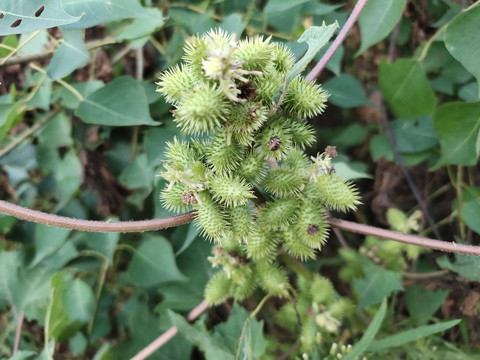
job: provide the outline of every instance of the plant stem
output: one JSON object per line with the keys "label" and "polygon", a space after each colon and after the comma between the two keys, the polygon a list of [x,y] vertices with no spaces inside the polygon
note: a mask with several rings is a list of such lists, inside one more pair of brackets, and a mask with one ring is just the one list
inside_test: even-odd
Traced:
{"label": "plant stem", "polygon": [[336,38],[317,64],[312,70],[306,77],[307,81],[312,81],[319,76],[321,72],[333,56],[343,42],[348,33],[351,29],[358,18],[362,10],[366,4],[368,0],[358,0],[355,6],[345,24]]}
{"label": "plant stem", "polygon": [[396,241],[404,243],[442,251],[480,256],[480,247],[452,242],[442,241],[413,235],[405,234],[399,232],[378,228],[372,226],[360,224],[339,219],[331,218],[329,220],[331,226],[344,230],[356,233],[373,236]]}
{"label": "plant stem", "polygon": [[[178,332],[177,327],[173,326],[163,333],[156,339],[133,357],[132,356],[131,360],[143,360],[151,355],[165,344],[175,336]],[[187,320],[191,322],[200,316],[204,312],[208,309],[208,304],[205,299],[191,311],[187,316]]]}
{"label": "plant stem", "polygon": [[116,222],[100,221],[95,221],[71,218],[60,216],[26,208],[0,200],[0,212],[9,215],[16,217],[20,219],[57,227],[67,228],[75,230],[93,232],[118,232],[122,233],[129,232],[139,232],[163,229],[185,224],[194,220],[194,212],[190,212],[166,218],[148,220]]}
{"label": "plant stem", "polygon": [[0,66],[2,66],[6,64],[9,59],[13,56],[23,47],[27,44],[38,35],[41,31],[42,30],[37,30],[28,37],[23,43],[18,46],[10,53],[0,62]]}
{"label": "plant stem", "polygon": [[17,320],[17,324],[15,333],[15,337],[14,344],[13,352],[14,356],[18,351],[20,342],[22,328],[25,314],[23,312],[21,313],[20,313]]}
{"label": "plant stem", "polygon": [[463,168],[460,164],[457,167],[457,176],[455,185],[457,198],[458,221],[459,227],[460,235],[463,241],[467,240],[466,239],[466,233],[465,224],[462,217],[462,212],[463,202],[462,198],[463,176]]}

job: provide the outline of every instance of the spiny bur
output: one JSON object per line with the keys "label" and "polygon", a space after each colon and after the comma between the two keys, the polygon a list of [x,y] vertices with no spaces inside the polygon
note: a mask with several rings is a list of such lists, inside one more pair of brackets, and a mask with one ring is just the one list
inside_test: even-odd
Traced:
{"label": "spiny bur", "polygon": [[[274,296],[288,297],[291,286],[285,269],[280,266],[276,258],[281,251],[300,260],[314,259],[326,241],[329,229],[325,210],[341,211],[354,210],[359,203],[359,194],[351,183],[346,182],[336,175],[331,160],[336,154],[335,147],[328,147],[324,153],[308,159],[304,149],[315,142],[315,130],[307,123],[308,118],[321,114],[325,108],[328,95],[319,85],[297,76],[287,83],[287,78],[294,65],[294,56],[286,46],[260,36],[237,41],[234,36],[219,29],[189,39],[184,48],[183,64],[172,67],[160,76],[157,89],[174,108],[172,112],[176,123],[189,137],[189,142],[177,140],[167,144],[164,168],[160,175],[169,182],[160,196],[164,206],[178,212],[196,210],[196,224],[206,238],[216,243],[214,254],[209,260],[220,269],[207,285],[206,297],[210,304],[217,304],[230,297],[240,300],[250,295],[257,287]],[[298,309],[307,311],[313,302],[328,302],[334,296],[327,280],[315,279],[314,294],[298,303]],[[305,338],[305,344],[315,342],[316,331],[302,334]],[[334,322],[323,319],[330,326]]]}

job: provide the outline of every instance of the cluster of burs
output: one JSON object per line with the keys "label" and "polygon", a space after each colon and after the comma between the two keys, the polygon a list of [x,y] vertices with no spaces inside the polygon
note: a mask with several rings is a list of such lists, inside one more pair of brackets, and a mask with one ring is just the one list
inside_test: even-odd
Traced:
{"label": "cluster of burs", "polygon": [[282,251],[299,260],[313,259],[328,237],[328,225],[324,209],[344,211],[355,208],[358,203],[358,196],[355,189],[336,175],[330,161],[336,154],[334,147],[328,147],[325,152],[309,159],[303,151],[316,140],[314,130],[305,120],[322,112],[328,96],[320,86],[299,76],[286,83],[287,75],[294,65],[294,58],[290,50],[282,45],[259,36],[236,41],[235,37],[221,30],[214,30],[200,37],[193,37],[185,45],[184,63],[168,70],[159,78],[158,89],[175,108],[172,112],[176,123],[188,137],[189,141],[175,140],[167,145],[166,160],[161,176],[170,182],[161,195],[165,207],[178,212],[196,210],[195,220],[206,238],[214,241],[216,246],[210,261],[221,268],[207,285],[206,297],[211,304],[219,303],[230,297],[240,300],[251,294],[258,286],[271,295],[288,296],[290,287],[286,273],[275,260]]}

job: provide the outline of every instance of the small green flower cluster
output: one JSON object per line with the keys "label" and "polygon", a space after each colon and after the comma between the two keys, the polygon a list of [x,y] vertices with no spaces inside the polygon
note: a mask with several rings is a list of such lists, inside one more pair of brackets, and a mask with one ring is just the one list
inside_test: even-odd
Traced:
{"label": "small green flower cluster", "polygon": [[259,36],[238,41],[220,29],[192,39],[185,46],[184,64],[170,69],[161,76],[157,88],[174,107],[174,121],[194,139],[189,142],[175,140],[168,144],[164,169],[160,175],[170,183],[161,195],[165,208],[180,212],[192,209],[196,211],[196,221],[205,237],[218,244],[211,261],[223,269],[212,278],[206,289],[206,297],[211,304],[219,303],[229,297],[239,300],[249,296],[258,285],[271,295],[288,296],[289,284],[286,273],[274,261],[279,251],[283,251],[300,260],[313,259],[328,237],[328,226],[324,209],[345,211],[356,207],[359,202],[357,193],[353,186],[337,177],[330,162],[336,154],[334,147],[328,147],[325,152],[309,160],[303,150],[315,141],[314,130],[307,122],[307,118],[322,113],[328,96],[320,86],[298,76],[287,84],[286,78],[294,63],[294,56],[285,46]]}

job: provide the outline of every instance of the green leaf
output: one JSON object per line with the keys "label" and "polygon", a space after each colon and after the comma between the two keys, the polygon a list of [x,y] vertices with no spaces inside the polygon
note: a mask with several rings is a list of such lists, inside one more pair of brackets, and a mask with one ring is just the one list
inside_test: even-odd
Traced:
{"label": "green leaf", "polygon": [[62,111],[46,123],[40,130],[38,134],[38,139],[41,144],[45,146],[54,148],[71,146],[73,142],[71,135],[72,125],[69,117]]}
{"label": "green leaf", "polygon": [[453,320],[435,324],[422,326],[399,333],[373,343],[368,347],[368,351],[376,351],[376,352],[391,348],[397,346],[403,345],[421,338],[440,332],[444,331],[460,323],[461,319],[456,319],[458,320]]}
{"label": "green leaf", "polygon": [[22,118],[25,108],[21,102],[17,102],[13,104],[0,104],[0,142],[15,124]]}
{"label": "green leaf", "polygon": [[417,324],[423,324],[428,322],[433,314],[436,312],[450,292],[447,290],[440,290],[436,291],[424,288],[423,286],[417,285],[413,285],[408,288],[406,292],[406,305],[411,317],[415,319]]}
{"label": "green leaf", "polygon": [[426,115],[432,114],[435,108],[436,100],[435,95],[420,65],[417,61],[405,59],[400,59],[391,64],[382,61],[379,67],[379,84],[385,98],[395,115],[402,118],[417,118]]}
{"label": "green leaf", "polygon": [[364,52],[367,48],[385,38],[394,28],[400,19],[406,4],[406,0],[369,0],[360,14],[358,21],[361,33],[362,45],[355,55],[357,56]]}
{"label": "green leaf", "polygon": [[77,278],[67,282],[65,285],[65,290],[62,297],[64,306],[69,316],[70,322],[88,323],[93,315],[94,314],[95,298],[91,287],[82,280]]}
{"label": "green leaf", "polygon": [[234,304],[232,311],[227,321],[216,326],[214,335],[218,342],[226,345],[231,352],[233,353],[237,352],[237,359],[256,359],[261,357],[265,351],[267,344],[267,342],[263,334],[263,321],[258,321],[254,318],[249,320],[245,326],[245,330],[242,335],[242,329],[249,316],[248,312],[238,304]]}
{"label": "green leaf", "polygon": [[479,29],[480,19],[480,7],[476,6],[467,11],[461,13],[449,24],[445,32],[445,36],[444,40],[448,51],[475,77],[480,86],[480,64],[478,59],[480,58],[480,33]]}
{"label": "green leaf", "polygon": [[447,256],[443,256],[437,259],[436,261],[439,267],[443,269],[448,269],[456,273],[465,278],[469,279],[473,281],[480,281],[480,257],[469,255],[455,253],[455,262],[452,264]]}
{"label": "green leaf", "polygon": [[67,13],[75,15],[81,15],[81,19],[78,21],[67,26],[63,26],[64,29],[81,29],[91,27],[100,24],[126,18],[149,17],[149,13],[135,0],[63,0],[62,2]]}
{"label": "green leaf", "polygon": [[50,295],[50,280],[53,273],[52,269],[42,266],[37,266],[33,268],[28,268],[21,258],[19,253],[4,251],[0,253],[0,305],[10,304],[18,314],[25,312],[28,320],[36,320],[42,322],[45,314],[40,314],[46,309],[45,306]]}
{"label": "green leaf", "polygon": [[79,188],[82,182],[82,167],[79,158],[73,149],[71,149],[58,164],[55,173],[57,185],[58,202],[54,211],[58,211],[64,207],[70,200],[74,194]]}
{"label": "green leaf", "polygon": [[82,31],[78,30],[62,30],[63,41],[54,54],[47,68],[46,67],[47,75],[53,80],[58,80],[72,73],[76,69],[86,64],[89,58],[89,53],[86,48],[85,45]]}
{"label": "green leaf", "polygon": [[117,245],[120,238],[120,233],[84,233],[83,238],[88,247],[104,255],[108,259],[110,264],[113,264],[113,256]]}
{"label": "green leaf", "polygon": [[245,26],[242,16],[240,14],[236,13],[232,13],[225,17],[220,25],[220,27],[229,33],[234,34],[232,33],[236,34],[238,40],[246,27]]}
{"label": "green leaf", "polygon": [[474,231],[478,234],[480,234],[480,222],[477,220],[480,219],[480,196],[478,193],[478,189],[468,188],[464,191],[472,191],[474,194],[474,198],[469,201],[464,202],[461,208],[461,215],[467,226],[468,226]]}
{"label": "green leaf", "polygon": [[399,290],[403,290],[403,286],[401,284],[399,274],[392,271],[386,270],[374,264],[369,260],[362,258],[364,269],[365,279],[354,279],[352,283],[354,288],[360,295],[358,306],[362,308],[378,303],[388,296],[394,291]]}
{"label": "green leaf", "polygon": [[69,318],[68,314],[63,305],[62,296],[64,292],[64,278],[65,274],[63,271],[55,274],[51,281],[53,292],[49,308],[48,327],[48,338],[53,338],[57,341],[61,338],[62,334],[68,326],[69,322]]}
{"label": "green leaf", "polygon": [[168,315],[173,324],[177,329],[180,334],[186,337],[186,339],[196,345],[204,352],[207,359],[211,359],[234,360],[233,352],[229,351],[224,343],[216,339],[204,328],[199,329],[199,328],[191,325],[181,316],[170,310],[169,309]]}
{"label": "green leaf", "polygon": [[210,263],[207,259],[211,252],[212,245],[202,239],[201,241],[194,241],[177,259],[177,263],[183,274],[187,277],[187,281],[161,285],[160,291],[164,300],[158,305],[156,310],[160,311],[164,309],[171,309],[177,311],[188,311],[200,303],[204,298],[204,290],[208,281],[213,274],[213,271]]}
{"label": "green leaf", "polygon": [[158,28],[162,27],[164,24],[164,20],[165,20],[161,11],[155,8],[146,9],[150,16],[141,19],[137,19],[124,30],[120,34],[116,35],[118,40],[131,40],[136,39],[147,36],[154,32]]}
{"label": "green leaf", "polygon": [[79,105],[75,113],[78,116],[86,123],[113,126],[152,125],[159,125],[151,119],[148,106],[148,102],[144,88],[141,83],[130,77],[121,77],[112,81],[105,86],[92,93],[84,100]]}
{"label": "green leaf", "polygon": [[175,262],[175,257],[171,246],[167,240],[161,236],[144,236],[145,240],[135,253],[127,273],[129,280],[137,286],[143,286],[147,287],[170,282],[182,281],[186,280],[185,276],[179,271]]}
{"label": "green leaf", "polygon": [[295,1],[285,0],[269,0],[266,6],[264,7],[263,12],[267,14],[269,13],[282,12],[286,12],[290,10],[292,8],[301,4],[310,1],[308,0],[299,0]]}
{"label": "green leaf", "polygon": [[161,128],[153,128],[148,130],[145,135],[144,140],[144,145],[149,167],[150,166],[160,164],[166,160],[165,154],[166,146],[166,141],[172,141],[175,135],[178,135],[178,132],[163,127]]}
{"label": "green leaf", "polygon": [[407,119],[397,119],[390,123],[391,125],[399,151],[403,153],[415,153],[427,150],[437,145],[438,143],[438,135],[433,124],[432,116],[424,116],[426,117],[421,117],[415,120]]}
{"label": "green leaf", "polygon": [[479,86],[477,83],[473,82],[468,84],[461,87],[458,92],[458,97],[467,102],[476,102],[480,101],[479,90]]}
{"label": "green leaf", "polygon": [[[80,19],[80,16],[71,16],[63,9],[62,4],[59,0],[26,0],[22,1],[16,0],[2,0],[0,7],[0,12],[4,14],[4,18],[0,22],[0,36],[11,34],[20,34],[57,26],[60,26],[76,22]],[[14,28],[10,26],[19,20],[21,20],[20,24]],[[39,14],[42,7],[45,9]]]}
{"label": "green leaf", "polygon": [[433,117],[434,125],[437,130],[442,151],[441,158],[436,166],[454,164],[472,166],[477,163],[478,154],[476,150],[476,143],[479,135],[480,123],[480,102],[474,103],[453,102],[443,104],[437,108]]}
{"label": "green leaf", "polygon": [[297,41],[298,43],[302,43],[306,42],[308,46],[308,50],[307,51],[300,60],[299,59],[287,75],[286,89],[290,81],[301,73],[315,56],[328,42],[340,25],[336,22],[330,25],[312,26],[305,31]]}
{"label": "green leaf", "polygon": [[[67,108],[73,110],[78,109],[81,100],[76,97],[71,91],[63,87],[62,86],[54,96],[60,98],[61,104]],[[87,96],[105,86],[104,82],[97,80],[89,80],[89,81],[73,84],[70,85],[84,97],[88,97]]]}
{"label": "green leaf", "polygon": [[71,233],[71,229],[58,228],[40,224],[35,224],[35,250],[36,248],[35,256],[30,265],[32,267],[36,265],[41,261],[50,255],[56,252],[60,248]]}
{"label": "green leaf", "polygon": [[351,108],[366,105],[370,103],[368,99],[366,98],[364,90],[357,80],[352,76],[348,74],[341,74],[340,76],[334,77],[327,81],[321,86],[331,95],[329,101],[338,106],[345,108]]}
{"label": "green leaf", "polygon": [[386,298],[384,298],[380,307],[371,323],[369,325],[361,339],[352,347],[351,351],[342,358],[344,360],[354,360],[359,358],[368,348],[372,342],[379,329],[384,318],[386,313]]}

